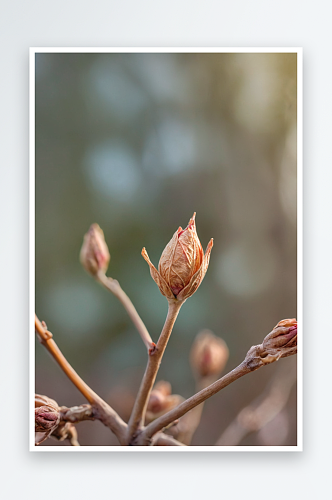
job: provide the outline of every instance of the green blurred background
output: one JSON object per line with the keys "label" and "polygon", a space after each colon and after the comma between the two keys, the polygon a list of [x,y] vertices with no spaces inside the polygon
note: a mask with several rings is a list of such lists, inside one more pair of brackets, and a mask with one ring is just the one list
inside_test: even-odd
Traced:
{"label": "green blurred background", "polygon": [[[162,251],[178,227],[185,226],[195,210],[197,231],[204,249],[212,236],[214,241],[208,272],[199,289],[183,306],[167,348],[157,380],[165,379],[171,382],[174,393],[189,397],[196,390],[188,356],[195,334],[206,327],[225,340],[230,350],[227,372],[241,362],[250,346],[259,343],[280,319],[296,316],[296,54],[125,53],[121,54],[39,53],[36,57],[36,313],[48,326],[65,356],[87,383],[126,418],[146,365],[146,350],[125,312],[113,296],[100,287],[81,267],[78,257],[84,235],[92,222],[97,222],[104,231],[111,255],[108,275],[118,280],[135,305],[155,342],[158,337],[167,314],[167,301],[158,290],[140,253],[144,245],[156,267]],[[297,360],[290,357],[240,379],[207,402],[193,445],[212,445],[241,409],[259,395],[279,370],[291,370]],[[40,344],[36,341],[36,392],[52,397],[61,405],[73,406],[86,402]],[[261,432],[248,435],[241,445],[296,445],[296,389],[294,385],[286,409]],[[81,445],[117,445],[116,438],[99,422],[85,422],[77,425]],[[49,438],[44,445],[60,445]]]}

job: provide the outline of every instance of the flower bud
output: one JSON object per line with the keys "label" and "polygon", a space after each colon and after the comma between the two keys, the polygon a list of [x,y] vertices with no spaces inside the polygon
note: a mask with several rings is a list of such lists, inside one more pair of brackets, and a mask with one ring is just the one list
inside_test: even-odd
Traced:
{"label": "flower bud", "polygon": [[267,336],[263,340],[262,346],[265,350],[276,349],[288,348],[292,348],[297,346],[297,321],[294,317],[293,319],[289,319],[281,320]]}
{"label": "flower bud", "polygon": [[157,270],[151,262],[144,247],[142,251],[142,255],[149,265],[151,276],[157,284],[162,294],[169,299],[175,299],[183,301],[192,295],[197,289],[205,276],[209,263],[210,255],[213,244],[213,239],[210,240],[204,256],[202,246],[197,235],[195,223],[195,213],[184,230],[180,226],[165,248],[161,256]]}
{"label": "flower bud", "polygon": [[286,319],[279,322],[267,336],[266,336],[261,344],[251,347],[247,353],[244,361],[247,368],[253,371],[262,366],[277,361],[281,358],[290,356],[297,353],[297,321],[294,317],[293,319]]}
{"label": "flower bud", "polygon": [[45,440],[57,427],[60,421],[60,410],[57,404],[54,400],[47,397],[48,396],[35,395],[35,444],[39,444]]}
{"label": "flower bud", "polygon": [[94,276],[100,271],[104,273],[106,272],[110,259],[110,254],[104,238],[104,233],[97,223],[91,225],[89,231],[85,234],[83,243],[80,254],[80,261],[87,272]]}
{"label": "flower bud", "polygon": [[194,372],[198,377],[212,377],[217,378],[223,370],[227,362],[229,355],[229,351],[225,342],[220,338],[216,336],[209,330],[204,330],[197,335],[195,340],[191,349],[190,358],[191,365]]}
{"label": "flower bud", "polygon": [[146,420],[148,423],[174,408],[184,401],[183,397],[175,394],[171,394],[171,383],[164,381],[159,381],[155,386],[150,395],[147,407]]}
{"label": "flower bud", "polygon": [[42,406],[35,409],[35,432],[42,432],[52,430],[58,425],[60,419],[59,412],[54,410],[47,406]]}
{"label": "flower bud", "polygon": [[163,410],[163,409],[167,403],[167,397],[171,395],[171,383],[164,381],[159,381],[151,392],[147,407],[148,411],[152,411],[154,413],[158,413]]}

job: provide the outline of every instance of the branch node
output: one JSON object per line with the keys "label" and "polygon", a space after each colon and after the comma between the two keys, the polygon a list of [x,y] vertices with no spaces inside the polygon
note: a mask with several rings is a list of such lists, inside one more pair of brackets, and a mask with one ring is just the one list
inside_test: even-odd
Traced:
{"label": "branch node", "polygon": [[157,345],[153,342],[152,341],[151,346],[148,351],[149,356],[153,356],[158,350]]}
{"label": "branch node", "polygon": [[41,323],[44,329],[44,337],[46,338],[42,338],[38,333],[38,337],[41,343],[50,339],[53,338],[53,334],[48,330],[46,322],[42,320]]}

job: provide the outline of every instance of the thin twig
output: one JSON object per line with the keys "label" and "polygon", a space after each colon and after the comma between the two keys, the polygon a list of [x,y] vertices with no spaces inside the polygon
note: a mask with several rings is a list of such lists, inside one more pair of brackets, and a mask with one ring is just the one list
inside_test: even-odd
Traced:
{"label": "thin twig", "polygon": [[57,362],[62,369],[73,383],[84,396],[91,404],[95,401],[98,396],[82,379],[71,366],[66,359],[58,347],[53,339],[53,335],[47,329],[40,321],[36,315],[35,318],[35,328],[40,338],[41,342],[46,348]]}
{"label": "thin twig", "polygon": [[96,281],[103,285],[106,289],[114,294],[122,304],[127,312],[139,333],[148,351],[149,352],[154,350],[155,344],[152,340],[150,335],[146,327],[134,306],[131,301],[127,295],[122,289],[118,281],[114,279],[108,277],[102,272],[98,272],[95,277]]}
{"label": "thin twig", "polygon": [[69,408],[65,406],[60,407],[60,421],[75,423],[88,420],[95,420],[94,410],[93,406],[87,404],[83,404],[83,405],[71,407]]}
{"label": "thin twig", "polygon": [[37,316],[35,316],[35,329],[39,337],[41,342],[54,358],[64,372],[77,388],[89,402],[93,406],[95,418],[97,418],[103,422],[106,426],[110,428],[119,440],[120,444],[125,444],[125,439],[127,427],[126,423],[121,419],[117,413],[90,388],[76,372],[68,362],[54,341],[52,333],[48,331],[45,323],[41,323]]}
{"label": "thin twig", "polygon": [[244,375],[251,371],[244,362],[236,368],[213,384],[199,392],[179,405],[174,409],[149,424],[143,431],[139,437],[139,443],[142,445],[146,445],[154,434],[162,430],[175,420],[180,418],[189,411],[202,403],[207,399],[215,394],[225,387]]}
{"label": "thin twig", "polygon": [[139,389],[131,416],[128,425],[128,444],[136,434],[136,433],[142,426],[145,419],[146,410],[150,394],[156,378],[164,352],[171,334],[174,324],[180,309],[183,302],[173,300],[169,300],[168,312],[165,323],[156,346],[155,350],[149,353],[148,364]]}

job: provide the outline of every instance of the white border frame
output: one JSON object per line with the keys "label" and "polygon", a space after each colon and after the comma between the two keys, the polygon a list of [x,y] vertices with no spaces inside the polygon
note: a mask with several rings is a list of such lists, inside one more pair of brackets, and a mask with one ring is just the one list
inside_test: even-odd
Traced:
{"label": "white border frame", "polygon": [[[233,451],[237,452],[296,451],[303,451],[303,306],[303,51],[301,47],[31,47],[29,52],[30,56],[29,71],[29,212],[29,346],[30,353],[29,374],[29,403],[30,416],[29,423],[29,450],[35,452],[70,452],[95,451],[105,452],[109,451],[124,452],[192,452],[196,451],[223,452]],[[170,447],[91,446],[69,447],[44,446],[40,447],[34,445],[34,417],[35,371],[35,330],[34,326],[35,306],[35,57],[36,53],[197,53],[297,53],[297,59],[297,315],[299,338],[297,360],[297,446],[204,446]]]}

